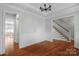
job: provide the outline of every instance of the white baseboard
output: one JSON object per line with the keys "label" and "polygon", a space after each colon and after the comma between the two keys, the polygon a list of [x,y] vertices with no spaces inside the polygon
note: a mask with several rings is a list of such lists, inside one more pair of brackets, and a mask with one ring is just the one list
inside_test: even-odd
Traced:
{"label": "white baseboard", "polygon": [[49,39],[51,40],[46,40],[52,42],[53,42],[53,39]]}

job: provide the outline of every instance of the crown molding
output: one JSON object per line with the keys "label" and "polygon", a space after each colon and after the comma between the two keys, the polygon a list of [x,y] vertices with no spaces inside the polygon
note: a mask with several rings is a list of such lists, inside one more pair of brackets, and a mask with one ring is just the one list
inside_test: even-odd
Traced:
{"label": "crown molding", "polygon": [[[17,3],[19,4],[13,3],[14,4],[8,3],[2,3],[4,4],[0,4],[3,8],[4,5],[4,7],[8,7],[18,11],[27,12],[40,17],[45,18],[45,14],[39,12],[34,9],[31,5],[27,3],[27,5],[25,6],[21,4]],[[31,9],[31,7],[32,7],[32,8]]]}

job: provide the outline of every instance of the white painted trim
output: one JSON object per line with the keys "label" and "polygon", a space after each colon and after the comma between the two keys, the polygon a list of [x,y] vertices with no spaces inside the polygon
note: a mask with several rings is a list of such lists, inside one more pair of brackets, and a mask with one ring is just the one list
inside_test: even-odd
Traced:
{"label": "white painted trim", "polygon": [[[2,43],[4,40],[4,27],[3,26],[4,26],[3,22],[4,24],[4,17],[3,19],[4,15],[4,9],[2,8],[0,8],[2,12],[1,16],[2,15]],[[3,49],[0,53],[0,55],[4,54],[5,52]],[[2,48],[5,46],[3,46],[1,47],[0,48],[4,49]],[[2,45],[4,44],[3,42]]]}

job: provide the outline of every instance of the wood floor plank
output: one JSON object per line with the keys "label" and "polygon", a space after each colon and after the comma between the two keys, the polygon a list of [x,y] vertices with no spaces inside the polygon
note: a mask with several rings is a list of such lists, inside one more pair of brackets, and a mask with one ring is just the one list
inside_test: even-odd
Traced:
{"label": "wood floor plank", "polygon": [[17,56],[70,56],[74,55],[72,56],[77,55],[75,56],[79,55],[79,49],[75,49],[73,43],[72,42],[68,42],[59,40],[57,40],[53,42],[48,41],[44,41],[30,46],[20,49],[17,49],[17,44],[16,47],[15,51],[16,50],[15,52]]}

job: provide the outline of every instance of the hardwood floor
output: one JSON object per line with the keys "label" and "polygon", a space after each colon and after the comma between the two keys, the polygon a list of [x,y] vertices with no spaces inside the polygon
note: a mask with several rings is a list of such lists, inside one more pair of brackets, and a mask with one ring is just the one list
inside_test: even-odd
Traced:
{"label": "hardwood floor", "polygon": [[54,40],[54,42],[46,41],[41,42],[27,47],[21,49],[17,48],[17,43],[15,47],[16,47],[15,52],[16,55],[19,56],[75,56],[79,55],[79,49],[74,48],[73,43],[72,41],[71,43],[67,42],[58,40]]}

